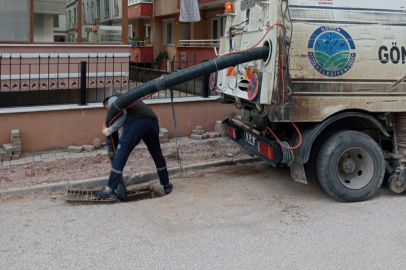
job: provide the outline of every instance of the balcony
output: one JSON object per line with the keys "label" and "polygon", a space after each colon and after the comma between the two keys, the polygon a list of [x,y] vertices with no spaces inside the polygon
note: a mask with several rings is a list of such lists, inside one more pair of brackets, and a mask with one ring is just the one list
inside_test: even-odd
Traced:
{"label": "balcony", "polygon": [[153,11],[153,5],[152,0],[129,0],[128,3],[128,19],[134,19],[147,18],[151,17],[151,15]]}
{"label": "balcony", "polygon": [[54,0],[50,2],[51,1],[41,0],[35,0],[34,3],[35,1],[33,8],[35,13],[51,15],[65,15],[66,13],[66,4],[67,4],[66,0]]}

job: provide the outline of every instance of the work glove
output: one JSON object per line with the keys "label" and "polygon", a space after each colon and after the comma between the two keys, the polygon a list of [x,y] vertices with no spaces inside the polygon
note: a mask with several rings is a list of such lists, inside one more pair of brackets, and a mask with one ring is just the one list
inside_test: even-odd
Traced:
{"label": "work glove", "polygon": [[113,161],[114,159],[115,154],[114,151],[109,151],[107,152],[108,156],[108,160],[110,161]]}
{"label": "work glove", "polygon": [[109,160],[112,162],[114,161],[115,151],[115,149],[114,144],[116,147],[119,143],[118,132],[115,132],[110,135],[112,136],[107,136],[106,139],[107,152]]}
{"label": "work glove", "polygon": [[107,126],[103,125],[102,133],[107,137],[111,135],[111,133],[107,130],[109,129],[105,127]]}

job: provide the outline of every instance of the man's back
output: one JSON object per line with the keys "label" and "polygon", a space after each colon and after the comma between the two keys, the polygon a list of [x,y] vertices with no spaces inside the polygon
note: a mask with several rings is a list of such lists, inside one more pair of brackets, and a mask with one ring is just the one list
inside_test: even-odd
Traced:
{"label": "man's back", "polygon": [[152,118],[158,120],[157,116],[156,115],[144,102],[141,102],[127,109],[127,118],[126,122],[128,122],[139,119],[144,118]]}

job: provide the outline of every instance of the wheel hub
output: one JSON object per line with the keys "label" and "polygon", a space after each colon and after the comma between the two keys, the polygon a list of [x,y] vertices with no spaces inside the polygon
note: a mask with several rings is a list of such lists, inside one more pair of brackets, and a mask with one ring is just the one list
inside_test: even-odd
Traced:
{"label": "wheel hub", "polygon": [[356,167],[356,165],[355,161],[351,158],[345,158],[343,162],[342,167],[344,173],[349,174],[355,171]]}
{"label": "wheel hub", "polygon": [[345,150],[340,156],[337,163],[336,172],[338,178],[342,185],[349,189],[356,190],[361,189],[368,185],[373,178],[374,170],[374,163],[371,154],[363,148],[359,147],[353,147]]}
{"label": "wheel hub", "polygon": [[403,186],[403,184],[402,184],[398,181],[397,180],[394,184],[396,188],[402,188]]}

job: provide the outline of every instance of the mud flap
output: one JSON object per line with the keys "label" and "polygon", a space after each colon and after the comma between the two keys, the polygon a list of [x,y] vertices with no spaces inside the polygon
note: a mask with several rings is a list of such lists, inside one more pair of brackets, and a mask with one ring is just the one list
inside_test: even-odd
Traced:
{"label": "mud flap", "polygon": [[301,162],[295,161],[290,165],[291,177],[296,181],[302,183],[307,184],[307,181],[304,168],[304,164]]}

